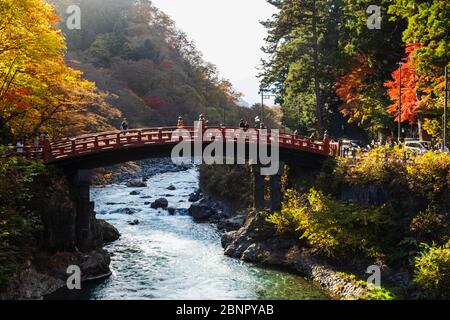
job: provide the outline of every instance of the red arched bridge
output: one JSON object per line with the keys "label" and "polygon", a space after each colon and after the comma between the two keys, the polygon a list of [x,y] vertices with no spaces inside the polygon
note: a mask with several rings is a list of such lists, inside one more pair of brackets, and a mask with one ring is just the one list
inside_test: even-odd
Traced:
{"label": "red arched bridge", "polygon": [[[222,141],[228,145],[232,143],[234,151],[239,148],[234,148],[238,143],[242,144],[242,129],[215,127],[174,127],[172,128],[150,128],[122,131],[117,131],[83,135],[51,142],[46,139],[41,140],[39,145],[31,146],[18,145],[9,152],[11,156],[15,155],[35,159],[41,159],[46,164],[59,166],[64,172],[71,186],[70,190],[76,209],[76,220],[67,221],[69,225],[75,223],[76,247],[85,251],[92,250],[92,244],[97,234],[95,220],[94,204],[90,201],[90,190],[92,169],[105,166],[155,157],[161,157],[170,156],[175,145],[179,143],[179,135],[183,134],[183,141],[189,141],[195,145],[200,135],[206,138],[202,145],[202,152],[210,144],[212,139],[207,138],[209,134]],[[338,153],[339,145],[332,142],[327,138],[320,142],[283,133],[279,134],[273,131],[249,129],[245,134],[245,150],[257,146],[259,152],[264,144],[266,151],[272,151],[272,146],[278,142],[279,146],[279,160],[292,165],[308,168],[318,168],[325,159]],[[269,182],[259,171],[257,167],[252,167],[252,177],[253,205],[256,210],[267,208],[265,188],[268,183],[270,190],[270,210],[275,211],[280,211],[282,195],[281,171],[270,176]]]}
{"label": "red arched bridge", "polygon": [[[189,137],[183,137],[184,141],[194,141],[199,138],[201,130],[193,127],[167,127],[163,128],[148,128],[120,131],[116,131],[88,134],[52,142],[44,139],[39,146],[19,146],[10,151],[10,155],[18,155],[33,159],[41,159],[45,163],[72,167],[76,169],[90,169],[103,166],[155,157],[170,156],[170,151],[180,140],[173,137],[175,132],[182,130],[189,133]],[[311,166],[317,166],[317,162],[330,156],[334,156],[338,154],[339,147],[338,143],[332,142],[326,138],[320,142],[284,133],[275,134],[270,130],[249,129],[245,134],[245,144],[255,143],[272,145],[275,138],[278,139],[281,160],[300,165]],[[227,143],[237,143],[239,135],[243,129],[237,128],[211,127],[203,127],[204,138],[203,145],[211,143],[215,139],[208,139],[208,132],[214,131],[216,138],[219,131],[223,140]]]}

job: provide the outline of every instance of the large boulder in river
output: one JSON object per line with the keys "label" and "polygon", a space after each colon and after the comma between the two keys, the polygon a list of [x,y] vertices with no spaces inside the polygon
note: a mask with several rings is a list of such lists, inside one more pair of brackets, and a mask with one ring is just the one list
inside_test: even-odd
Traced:
{"label": "large boulder in river", "polygon": [[206,220],[210,218],[216,213],[214,209],[210,206],[204,203],[198,202],[196,202],[191,205],[189,209],[189,212],[195,220]]}
{"label": "large boulder in river", "polygon": [[99,229],[102,235],[103,241],[105,243],[109,243],[114,241],[120,238],[120,234],[118,230],[115,227],[104,220],[97,219],[97,226]]}
{"label": "large boulder in river", "polygon": [[140,179],[135,179],[128,181],[126,184],[127,187],[134,188],[142,188],[147,186],[147,184],[145,182]]}
{"label": "large boulder in river", "polygon": [[151,204],[151,208],[156,209],[162,208],[163,209],[167,209],[168,207],[168,200],[164,198],[160,198],[156,200]]}

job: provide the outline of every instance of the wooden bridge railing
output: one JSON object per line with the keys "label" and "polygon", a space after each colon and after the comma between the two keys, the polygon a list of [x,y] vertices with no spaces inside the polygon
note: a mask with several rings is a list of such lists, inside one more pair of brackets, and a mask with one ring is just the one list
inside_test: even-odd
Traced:
{"label": "wooden bridge railing", "polygon": [[[179,141],[172,141],[172,134],[181,128],[185,132],[189,132],[190,138],[194,142],[200,130],[191,127],[163,127],[159,128],[152,128],[136,129],[124,131],[118,131],[104,132],[96,134],[88,134],[76,137],[65,139],[51,143],[47,141],[44,146],[34,147],[27,146],[21,147],[11,147],[7,155],[21,156],[33,159],[41,159],[45,162],[56,162],[63,159],[74,157],[81,157],[86,154],[100,152],[113,149],[144,146],[154,145],[175,144]],[[338,143],[332,142],[328,140],[321,142],[312,141],[306,138],[295,137],[294,135],[283,133],[279,133],[279,147],[289,149],[313,153],[326,156],[328,155],[337,156],[340,150]],[[212,127],[205,127],[203,133],[207,130],[203,140],[213,141],[213,136],[220,132],[223,139],[228,142],[238,141],[243,129],[234,128]],[[265,135],[259,130],[252,129],[243,133],[246,143],[264,143],[271,144],[273,140],[269,129]]]}

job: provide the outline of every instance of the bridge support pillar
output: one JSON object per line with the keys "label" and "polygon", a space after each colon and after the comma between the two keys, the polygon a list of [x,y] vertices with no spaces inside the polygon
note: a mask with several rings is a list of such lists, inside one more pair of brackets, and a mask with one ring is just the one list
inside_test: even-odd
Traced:
{"label": "bridge support pillar", "polygon": [[270,208],[272,212],[279,211],[277,212],[281,211],[282,193],[282,184],[281,179],[283,174],[283,170],[284,164],[280,162],[280,165],[278,173],[274,175],[270,176]]}
{"label": "bridge support pillar", "polygon": [[265,207],[265,177],[260,174],[260,166],[258,165],[253,165],[252,167],[253,185],[253,206],[255,210],[260,211],[264,209]]}
{"label": "bridge support pillar", "polygon": [[95,247],[94,240],[96,236],[96,229],[94,207],[94,203],[90,201],[90,190],[92,171],[90,170],[79,170],[71,177],[72,193],[76,207],[76,240],[78,250],[83,251],[90,251]]}

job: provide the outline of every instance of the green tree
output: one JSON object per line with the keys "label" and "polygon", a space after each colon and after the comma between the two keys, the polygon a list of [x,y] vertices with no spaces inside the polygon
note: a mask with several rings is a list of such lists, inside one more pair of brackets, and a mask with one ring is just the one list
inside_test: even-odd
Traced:
{"label": "green tree", "polygon": [[333,78],[334,66],[339,59],[338,44],[338,31],[340,27],[341,0],[307,0],[298,1],[290,0],[270,0],[268,2],[280,9],[273,19],[262,23],[268,30],[269,34],[266,39],[267,45],[263,50],[272,57],[263,63],[262,86],[266,88],[273,87],[275,92],[279,94],[278,100],[283,105],[287,122],[291,126],[301,125],[307,127],[314,125],[320,132],[324,127],[324,115],[331,107],[335,96],[333,92]]}
{"label": "green tree", "polygon": [[[365,0],[349,0],[344,3],[342,18],[343,27],[340,33],[340,50],[344,56],[342,68],[336,82],[336,90],[341,101],[340,110],[347,118],[350,123],[355,123],[362,127],[374,136],[380,131],[385,131],[394,125],[391,117],[387,115],[386,108],[390,101],[384,86],[384,82],[391,79],[391,74],[397,67],[397,63],[403,58],[404,50],[404,45],[402,41],[402,33],[406,25],[401,21],[392,21],[392,15],[387,13],[391,0],[379,0],[375,1]],[[368,28],[368,19],[373,12],[367,10],[372,4],[380,7],[380,29]]]}

